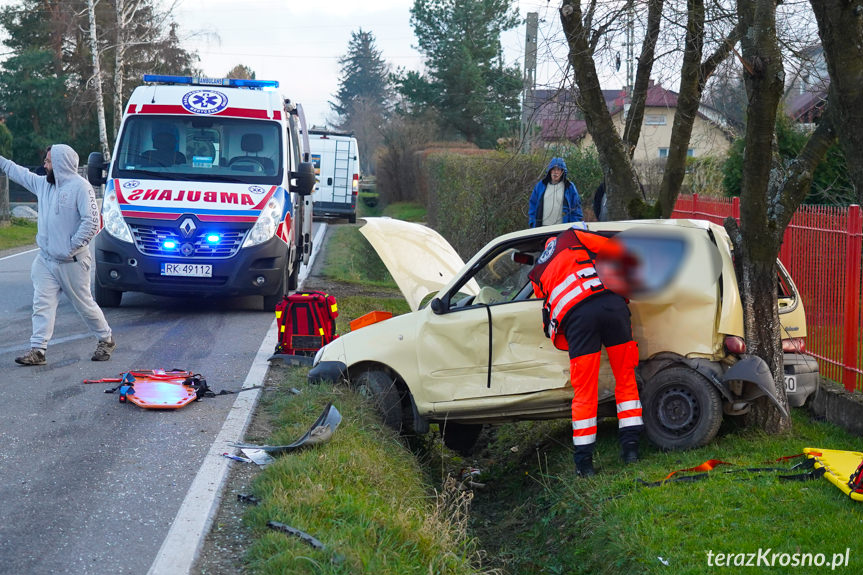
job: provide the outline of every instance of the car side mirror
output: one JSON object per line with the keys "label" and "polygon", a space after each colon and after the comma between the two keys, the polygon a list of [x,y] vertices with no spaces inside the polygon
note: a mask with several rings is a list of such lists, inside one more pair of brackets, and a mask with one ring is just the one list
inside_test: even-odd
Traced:
{"label": "car side mirror", "polygon": [[290,177],[291,178],[290,191],[301,196],[306,196],[312,194],[316,180],[315,170],[313,164],[309,162],[301,162],[298,166],[297,171],[291,172]]}
{"label": "car side mirror", "polygon": [[106,183],[107,179],[105,172],[108,167],[101,152],[93,152],[89,154],[87,164],[87,178],[91,185],[96,186],[100,186]]}
{"label": "car side mirror", "polygon": [[440,298],[435,297],[435,298],[431,300],[430,304],[429,304],[433,312],[437,315],[441,315],[445,311],[444,306]]}

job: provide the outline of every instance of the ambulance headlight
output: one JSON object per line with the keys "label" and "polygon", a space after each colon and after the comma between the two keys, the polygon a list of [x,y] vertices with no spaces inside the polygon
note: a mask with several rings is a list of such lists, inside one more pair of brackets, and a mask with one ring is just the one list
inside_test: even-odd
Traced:
{"label": "ambulance headlight", "polygon": [[261,212],[257,220],[252,228],[249,232],[243,244],[243,248],[251,247],[267,241],[273,237],[277,230],[282,218],[283,200],[274,196],[267,203]]}
{"label": "ambulance headlight", "polygon": [[113,192],[108,192],[103,199],[102,212],[103,227],[111,235],[119,240],[130,243],[134,243],[131,232],[123,217],[119,207],[116,194]]}

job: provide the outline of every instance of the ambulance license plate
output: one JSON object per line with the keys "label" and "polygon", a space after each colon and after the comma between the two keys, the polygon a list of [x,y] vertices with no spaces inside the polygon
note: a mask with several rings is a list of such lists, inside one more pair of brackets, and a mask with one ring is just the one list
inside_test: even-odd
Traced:
{"label": "ambulance license plate", "polygon": [[212,277],[212,265],[208,264],[169,263],[161,263],[161,276],[196,277]]}

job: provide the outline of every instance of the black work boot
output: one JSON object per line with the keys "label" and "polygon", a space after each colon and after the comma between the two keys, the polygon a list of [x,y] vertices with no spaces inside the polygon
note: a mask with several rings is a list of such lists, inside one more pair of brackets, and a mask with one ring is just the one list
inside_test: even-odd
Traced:
{"label": "black work boot", "polygon": [[577,477],[591,477],[596,475],[596,472],[593,466],[592,456],[592,452],[579,452],[577,449],[574,455],[574,459]]}
{"label": "black work boot", "polygon": [[639,445],[637,441],[635,442],[629,442],[621,446],[621,458],[625,464],[633,464],[639,460]]}

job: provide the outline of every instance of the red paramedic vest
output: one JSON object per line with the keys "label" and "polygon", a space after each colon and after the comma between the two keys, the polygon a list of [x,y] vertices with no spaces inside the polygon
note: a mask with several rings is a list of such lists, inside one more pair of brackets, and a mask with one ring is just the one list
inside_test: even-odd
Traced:
{"label": "red paramedic vest", "polygon": [[335,318],[339,315],[335,297],[322,292],[310,291],[308,292],[298,292],[284,297],[275,309],[278,332],[278,342],[275,350],[275,354],[300,355],[313,355],[317,350],[337,337],[336,333]]}
{"label": "red paramedic vest", "polygon": [[533,284],[535,295],[544,299],[543,314],[544,329],[547,337],[551,338],[556,348],[567,351],[568,347],[563,333],[558,331],[562,321],[568,311],[589,297],[605,291],[605,287],[597,275],[594,265],[594,257],[608,239],[595,233],[580,231],[570,228],[547,242],[546,247],[529,276]]}

